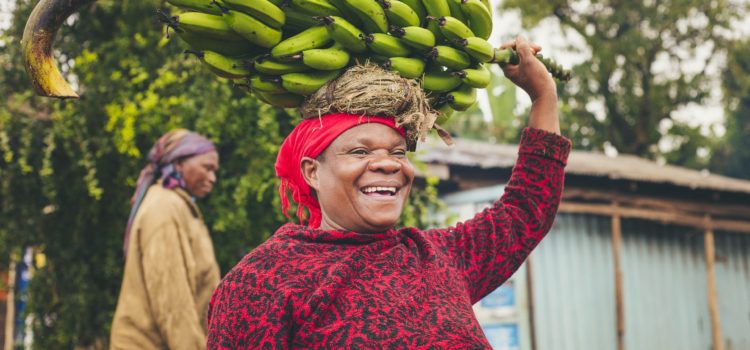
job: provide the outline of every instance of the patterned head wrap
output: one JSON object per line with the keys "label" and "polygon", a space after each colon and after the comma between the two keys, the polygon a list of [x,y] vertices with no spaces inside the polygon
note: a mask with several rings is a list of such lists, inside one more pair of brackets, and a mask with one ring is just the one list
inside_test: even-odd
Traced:
{"label": "patterned head wrap", "polygon": [[176,161],[197,155],[207,153],[216,149],[215,145],[208,139],[194,132],[183,129],[175,129],[163,135],[154,145],[149,152],[148,157],[149,163],[142,169],[138,178],[136,188],[131,201],[131,209],[126,228],[124,239],[124,252],[127,257],[130,232],[136,214],[149,187],[159,178],[165,188],[185,187],[184,181],[175,168]]}
{"label": "patterned head wrap", "polygon": [[303,157],[316,158],[340,135],[355,126],[368,123],[378,123],[391,127],[405,138],[405,130],[397,126],[393,117],[363,116],[341,113],[331,113],[318,118],[305,119],[293,130],[283,143],[280,149],[275,166],[276,174],[281,180],[279,191],[284,215],[288,218],[288,210],[290,206],[287,195],[287,191],[291,190],[292,198],[297,204],[297,210],[296,214],[302,224],[305,219],[305,207],[310,214],[308,226],[314,228],[319,228],[322,219],[319,203],[312,194],[312,190],[303,177],[301,169],[301,161]]}

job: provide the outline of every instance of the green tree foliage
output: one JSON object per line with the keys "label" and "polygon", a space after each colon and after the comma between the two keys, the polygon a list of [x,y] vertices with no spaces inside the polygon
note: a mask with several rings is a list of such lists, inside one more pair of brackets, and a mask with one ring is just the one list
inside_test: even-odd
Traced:
{"label": "green tree foliage", "polygon": [[[123,264],[122,239],[133,188],[150,146],[162,133],[180,126],[198,131],[216,141],[221,159],[220,178],[211,196],[199,203],[213,235],[216,253],[224,273],[249,251],[269,237],[286,219],[281,215],[273,164],[280,143],[297,120],[299,114],[262,105],[224,80],[215,78],[194,59],[184,59],[177,37],[167,38],[152,14],[160,3],[142,0],[100,0],[63,26],[55,46],[63,71],[74,81],[82,97],[77,101],[61,101],[37,97],[32,93],[21,62],[19,43],[25,20],[36,1],[17,0],[11,27],[0,34],[0,95],[4,100],[0,105],[0,258],[7,267],[7,257],[26,246],[37,246],[47,255],[47,264],[37,270],[31,284],[29,311],[33,316],[34,346],[40,349],[68,349],[77,346],[105,347],[120,285]],[[404,223],[424,225],[424,212],[436,195],[429,191],[416,193],[416,207],[407,211]]]}
{"label": "green tree foliage", "polygon": [[82,97],[80,101],[60,101],[34,97],[24,74],[17,45],[24,23],[34,3],[21,0],[17,5],[13,26],[5,33],[8,43],[0,53],[3,70],[0,80],[1,95],[8,101],[0,109],[0,151],[2,155],[0,183],[0,231],[4,257],[14,249],[27,245],[41,246],[49,264],[37,271],[31,286],[29,311],[36,316],[34,324],[35,343],[38,348],[59,349],[91,344],[106,337],[119,290],[123,263],[122,236],[134,183],[148,150],[158,136],[175,127],[186,127],[201,132],[217,142],[222,159],[218,185],[212,196],[201,204],[213,233],[218,257],[224,271],[250,249],[268,237],[282,221],[278,208],[272,163],[282,137],[291,129],[294,118],[285,112],[262,106],[228,83],[214,78],[193,59],[185,60],[176,39],[168,40],[152,19],[157,3],[149,1],[101,1],[83,11],[74,23],[64,26],[56,46],[65,71],[72,72]]}
{"label": "green tree foliage", "polygon": [[506,9],[520,9],[526,26],[534,26],[544,19],[555,18],[563,30],[572,30],[584,39],[586,47],[573,48],[584,52],[590,51],[591,59],[573,68],[574,80],[565,86],[560,99],[565,102],[563,127],[578,147],[600,149],[608,141],[621,152],[650,157],[659,156],[657,144],[662,137],[658,127],[666,118],[674,125],[668,134],[684,136],[686,130],[693,129],[689,134],[696,137],[679,137],[680,156],[668,159],[690,165],[694,163],[695,153],[688,153],[709,142],[694,129],[674,119],[674,112],[692,103],[699,104],[706,100],[712,88],[711,77],[704,68],[692,71],[685,68],[693,61],[696,67],[704,67],[722,54],[728,44],[727,36],[731,22],[745,14],[744,5],[727,1],[597,1],[549,0],[537,1],[505,0],[502,6]]}
{"label": "green tree foliage", "polygon": [[723,78],[724,95],[727,115],[727,120],[725,141],[718,147],[717,154],[713,159],[713,170],[735,177],[750,179],[750,58],[748,54],[750,50],[750,41],[746,40],[732,46],[728,53],[727,66],[724,71]]}

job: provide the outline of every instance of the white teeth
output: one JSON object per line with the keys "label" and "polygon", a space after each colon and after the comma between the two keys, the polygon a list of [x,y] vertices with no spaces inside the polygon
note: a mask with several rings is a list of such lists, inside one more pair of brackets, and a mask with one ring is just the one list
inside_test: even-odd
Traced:
{"label": "white teeth", "polygon": [[382,187],[376,186],[378,187],[367,187],[362,190],[365,193],[384,192],[386,191],[392,193],[390,194],[394,194],[398,191],[396,187]]}

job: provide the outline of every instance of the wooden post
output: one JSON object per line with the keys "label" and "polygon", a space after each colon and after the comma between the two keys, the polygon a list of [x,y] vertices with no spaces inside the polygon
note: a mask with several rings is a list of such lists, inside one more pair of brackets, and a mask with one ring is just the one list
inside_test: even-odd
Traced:
{"label": "wooden post", "polygon": [[723,345],[717,294],[716,286],[715,263],[715,249],[714,234],[711,222],[711,216],[707,214],[704,219],[706,223],[704,237],[705,258],[706,262],[707,282],[708,304],[711,323],[713,350],[723,350]]}
{"label": "wooden post", "polygon": [[616,313],[617,347],[618,350],[624,350],[625,348],[624,342],[625,328],[623,293],[622,268],[621,265],[621,241],[622,237],[621,224],[621,216],[617,211],[618,203],[614,201],[613,205],[615,209],[612,218],[611,226],[612,234],[612,243],[615,278],[615,291]]}
{"label": "wooden post", "polygon": [[4,350],[12,350],[14,347],[14,336],[15,314],[15,298],[14,294],[15,288],[16,271],[15,254],[11,254],[8,275],[8,288],[6,306],[5,339]]}
{"label": "wooden post", "polygon": [[526,273],[527,295],[528,312],[529,318],[530,340],[530,350],[536,350],[536,346],[534,309],[534,305],[533,298],[534,294],[533,287],[532,258],[533,257],[529,256],[526,261]]}

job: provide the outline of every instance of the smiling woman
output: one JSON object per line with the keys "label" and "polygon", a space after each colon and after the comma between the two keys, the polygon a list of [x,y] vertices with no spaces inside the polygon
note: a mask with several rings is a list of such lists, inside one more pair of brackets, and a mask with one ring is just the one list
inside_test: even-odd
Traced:
{"label": "smiling woman", "polygon": [[[389,116],[364,116],[335,112],[302,121],[281,145],[276,165],[283,210],[288,211],[288,192],[296,203],[300,224],[287,223],[229,272],[213,294],[209,312],[208,348],[213,349],[383,349],[482,349],[490,347],[473,313],[472,305],[507,280],[551,228],[560,199],[565,164],[571,143],[559,135],[555,86],[542,64],[533,57],[541,49],[519,38],[512,46],[520,53],[520,65],[504,67],[506,76],[528,92],[533,102],[528,128],[523,133],[517,163],[504,194],[495,204],[467,222],[443,229],[395,228],[414,180],[414,170],[406,156],[413,129]],[[360,82],[364,89],[372,83],[366,79]]]}

